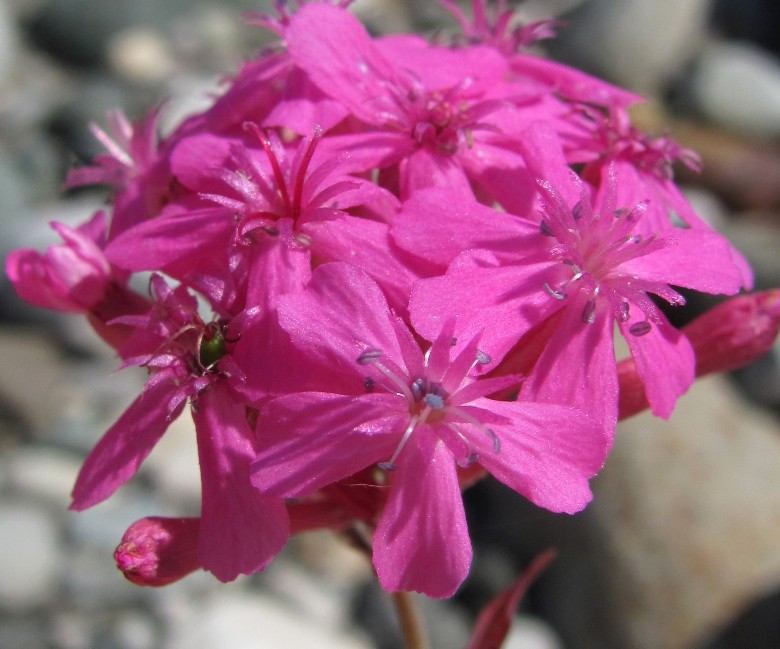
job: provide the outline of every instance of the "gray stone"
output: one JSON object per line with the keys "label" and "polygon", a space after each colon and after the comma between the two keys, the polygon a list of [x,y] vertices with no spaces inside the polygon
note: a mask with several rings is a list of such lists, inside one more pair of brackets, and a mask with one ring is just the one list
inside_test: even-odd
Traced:
{"label": "gray stone", "polygon": [[189,410],[185,409],[181,416],[172,423],[145,463],[145,467],[155,487],[155,492],[160,498],[186,509],[182,514],[197,514],[199,510],[201,491],[201,483],[194,425]]}
{"label": "gray stone", "polygon": [[30,505],[21,500],[9,499],[0,503],[0,595],[0,607],[13,610],[20,610],[49,603],[55,595],[55,590],[60,577],[60,570],[63,560],[63,544],[56,526],[45,509]]}
{"label": "gray stone", "polygon": [[564,649],[561,639],[549,625],[541,619],[525,614],[515,616],[512,625],[501,649]]}
{"label": "gray stone", "polygon": [[6,455],[4,459],[7,467],[7,487],[23,494],[47,501],[64,511],[70,503],[70,493],[81,463],[80,459],[73,455],[53,448],[28,446],[15,449]]}
{"label": "gray stone", "polygon": [[10,81],[17,61],[20,55],[20,49],[19,34],[10,9],[6,0],[0,0],[0,86],[4,91]]}
{"label": "gray stone", "polygon": [[556,41],[550,42],[554,51],[576,67],[588,69],[622,86],[646,95],[657,95],[697,52],[704,40],[711,0],[657,0],[650,2],[643,0],[594,0],[583,4],[579,11],[565,17],[567,24]]}
{"label": "gray stone", "polygon": [[242,593],[237,585],[223,587],[210,596],[194,604],[171,624],[164,649],[212,649],[216,647],[229,647],[233,649],[263,649],[267,647],[316,647],[320,649],[370,649],[371,645],[354,633],[309,620],[297,610],[286,605],[282,601],[260,594]]}
{"label": "gray stone", "polygon": [[728,42],[714,42],[707,47],[698,60],[691,84],[693,98],[699,111],[716,124],[737,133],[758,138],[773,137],[780,135],[780,61],[760,48],[746,43]]}

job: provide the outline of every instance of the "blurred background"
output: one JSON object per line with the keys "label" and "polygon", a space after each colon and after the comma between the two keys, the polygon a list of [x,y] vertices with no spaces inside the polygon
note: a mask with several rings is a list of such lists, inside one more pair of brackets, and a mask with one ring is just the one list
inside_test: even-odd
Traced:
{"label": "blurred background", "polygon": [[[402,647],[390,602],[374,587],[365,560],[326,533],[297,537],[265,573],[224,585],[201,573],[163,589],[143,589],[127,583],[113,566],[112,552],[129,523],[148,514],[187,515],[198,511],[199,483],[193,433],[185,419],[175,424],[139,474],[111,500],[80,515],[67,511],[71,486],[84,455],[138,392],[142,373],[115,373],[116,361],[80,319],[54,315],[22,304],[4,278],[0,279],[0,649],[242,649],[294,647],[392,649]],[[485,482],[466,493],[476,557],[470,578],[454,601],[421,601],[435,649],[463,647],[476,612],[543,550],[555,546],[560,555],[524,600],[506,647],[510,649],[777,649],[780,639],[780,378],[775,355],[733,375],[702,380],[683,398],[669,423],[641,415],[623,423],[605,470],[594,482],[595,500],[584,513],[570,518],[542,512],[494,482]],[[167,98],[163,128],[208,105],[221,80],[266,43],[269,35],[240,21],[240,12],[268,8],[268,0],[0,0],[0,244],[3,254],[22,245],[42,249],[57,240],[47,222],[80,223],[105,203],[106,195],[94,191],[61,192],[66,171],[100,152],[88,126],[119,106],[134,120]],[[702,154],[705,169],[698,176],[679,170],[678,179],[701,214],[737,244],[755,266],[758,289],[780,285],[780,5],[774,0],[529,0],[518,5],[527,21],[555,15],[564,21],[558,40],[542,42],[540,52],[644,94],[649,101],[635,116],[641,126],[658,134],[665,131]],[[454,28],[452,19],[432,0],[356,0],[354,9],[374,32],[420,31],[430,33]],[[679,316],[681,323],[712,303],[696,300]]]}

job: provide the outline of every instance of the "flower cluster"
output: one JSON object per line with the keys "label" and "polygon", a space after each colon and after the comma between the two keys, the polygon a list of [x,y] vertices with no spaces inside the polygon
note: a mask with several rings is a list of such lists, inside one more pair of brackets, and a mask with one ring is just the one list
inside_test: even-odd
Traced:
{"label": "flower cluster", "polygon": [[[447,0],[465,34],[449,43],[408,35],[373,38],[341,2],[278,3],[278,16],[252,15],[249,20],[278,33],[279,45],[246,62],[209,109],[188,119],[164,139],[157,134],[158,110],[133,125],[116,113],[109,133],[94,128],[107,153],[69,176],[68,185],[106,184],[114,188],[111,208],[75,230],[55,224],[63,243],[42,254],[24,249],[9,256],[6,269],[21,296],[40,306],[85,314],[126,366],[143,366],[149,375],[144,389],[88,456],[74,487],[72,508],[81,510],[104,500],[133,476],[173,420],[188,409],[195,424],[202,482],[202,512],[198,519],[144,519],[131,528],[116,553],[121,568],[137,583],[164,584],[200,566],[224,581],[265,568],[293,533],[318,527],[359,529],[372,547],[374,565],[383,588],[450,597],[468,574],[472,554],[460,490],[487,472],[536,504],[555,512],[577,513],[590,501],[589,479],[601,468],[610,449],[619,412],[619,369],[613,340],[616,326],[630,349],[634,399],[666,418],[695,377],[695,350],[687,336],[668,322],[659,303],[683,304],[678,288],[730,295],[751,284],[751,272],[742,257],[695,213],[672,181],[672,163],[696,164],[695,156],[666,137],[654,138],[632,127],[627,110],[641,98],[574,70],[531,55],[524,48],[553,32],[552,22],[516,27],[502,2],[493,14],[483,0],[473,0],[472,22]],[[147,295],[130,289],[129,280],[135,273],[151,273]]]}

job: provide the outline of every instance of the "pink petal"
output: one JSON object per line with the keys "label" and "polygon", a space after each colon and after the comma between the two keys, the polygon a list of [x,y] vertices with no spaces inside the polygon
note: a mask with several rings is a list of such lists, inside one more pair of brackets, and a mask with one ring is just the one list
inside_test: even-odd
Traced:
{"label": "pink petal", "polygon": [[454,195],[463,196],[473,195],[468,178],[458,160],[450,155],[442,155],[435,153],[428,147],[422,147],[409,153],[401,163],[399,170],[399,194],[402,201],[418,191],[430,188],[440,188],[448,190]]}
{"label": "pink petal", "polygon": [[389,458],[395,449],[407,424],[406,402],[393,394],[367,394],[354,397],[314,392],[283,395],[269,402],[261,411],[258,423],[258,456],[252,467],[252,484],[265,494],[286,497],[303,496]]}
{"label": "pink petal", "polygon": [[665,418],[671,415],[677,398],[689,389],[695,377],[695,354],[686,336],[670,324],[662,315],[663,321],[653,324],[648,333],[640,336],[632,335],[629,328],[638,321],[634,318],[625,323],[620,323],[620,328],[628,344],[638,372],[644,384],[645,392],[653,414]]}
{"label": "pink petal", "polygon": [[725,238],[711,230],[678,229],[664,231],[664,235],[675,242],[669,246],[622,265],[621,270],[629,274],[635,274],[641,278],[658,281],[699,291],[716,294],[735,294],[742,288],[743,277],[740,267],[734,263],[731,246]]}
{"label": "pink petal", "polygon": [[313,272],[311,281],[306,290],[279,298],[279,323],[290,335],[295,345],[312,355],[311,359],[344,372],[359,372],[358,357],[369,348],[378,350],[398,363],[403,363],[403,357],[386,299],[378,285],[363,271],[349,264],[337,262],[320,265]]}
{"label": "pink petal", "polygon": [[563,152],[559,136],[545,123],[541,122],[535,124],[520,135],[520,148],[525,158],[529,173],[537,179],[545,181],[562,197],[565,204],[569,207],[573,206],[581,199],[581,192],[574,173],[567,164]]}
{"label": "pink petal", "polygon": [[306,248],[293,247],[278,237],[267,236],[254,243],[249,252],[249,272],[246,291],[246,304],[250,307],[258,307],[262,313],[268,313],[275,308],[280,297],[300,290],[308,283],[311,276],[311,251]]}
{"label": "pink petal", "polygon": [[399,469],[392,474],[392,484],[389,497],[374,535],[373,560],[382,587],[387,591],[418,591],[431,597],[444,598],[451,597],[466,577],[470,567],[472,552],[453,456],[444,444],[435,438],[426,426],[420,426],[415,430],[413,439],[404,450]]}
{"label": "pink petal", "polygon": [[492,247],[510,239],[538,235],[538,227],[478,203],[471,194],[463,195],[439,187],[417,191],[405,202],[394,220],[391,235],[394,241],[406,251],[436,265],[443,272],[449,263],[466,249]]}
{"label": "pink petal", "polygon": [[452,316],[456,317],[455,335],[460,346],[480,335],[480,348],[497,363],[506,354],[523,334],[544,318],[551,308],[557,307],[543,289],[545,271],[550,263],[519,265],[504,265],[493,255],[485,251],[469,251],[458,257],[444,276],[421,280],[413,286],[409,306],[412,323],[415,329],[427,339],[433,339],[441,329],[445,321]]}
{"label": "pink petal", "polygon": [[[527,498],[535,504],[555,512],[574,513],[583,509],[592,498],[588,481],[602,467],[610,446],[610,437],[601,425],[590,419],[584,413],[565,406],[524,401],[508,402],[480,399],[463,408],[488,426],[500,439],[500,450],[495,454],[491,438],[473,428],[469,428],[469,441],[479,456],[478,462],[499,480]],[[496,417],[493,422],[485,410]]]}
{"label": "pink petal", "polygon": [[176,382],[170,379],[148,383],[144,390],[105,434],[88,456],[80,472],[73,490],[71,509],[81,511],[106,499],[135,474],[142,463],[149,454],[169,425],[181,412],[183,404],[169,414],[169,405],[178,388]]}
{"label": "pink petal", "polygon": [[401,313],[406,310],[412,283],[421,277],[419,264],[406,263],[395,251],[389,236],[389,228],[387,224],[363,218],[346,216],[333,220],[308,223],[303,227],[304,231],[312,237],[314,253],[321,259],[331,261],[345,261],[362,269],[376,281],[385,293],[389,303],[395,311]]}
{"label": "pink petal", "polygon": [[203,567],[222,581],[229,581],[241,574],[250,574],[263,569],[285,544],[289,535],[289,521],[283,501],[262,495],[251,485],[249,467],[255,456],[253,445],[254,432],[250,429],[246,419],[246,406],[232,397],[227,387],[219,382],[215,382],[198,396],[193,415],[196,427],[202,484],[202,510],[198,552]]}
{"label": "pink petal", "polygon": [[375,107],[377,98],[389,94],[381,81],[393,78],[394,72],[392,64],[384,58],[374,44],[370,36],[358,19],[347,11],[326,3],[307,3],[294,15],[286,32],[285,38],[289,52],[295,62],[324,93],[338,99],[358,117],[369,123],[376,123],[377,113]]}
{"label": "pink petal", "polygon": [[113,263],[122,268],[133,271],[159,269],[175,263],[186,261],[192,265],[198,258],[226,254],[235,226],[230,212],[223,207],[202,209],[192,212],[167,215],[143,222],[125,231],[114,239],[106,248],[106,257]]}
{"label": "pink petal", "polygon": [[569,405],[582,410],[613,432],[617,416],[618,383],[613,341],[614,324],[606,303],[598,301],[594,322],[587,324],[581,320],[587,299],[585,295],[578,294],[568,298],[564,306],[564,313],[532,371],[523,384],[520,394],[530,400]]}

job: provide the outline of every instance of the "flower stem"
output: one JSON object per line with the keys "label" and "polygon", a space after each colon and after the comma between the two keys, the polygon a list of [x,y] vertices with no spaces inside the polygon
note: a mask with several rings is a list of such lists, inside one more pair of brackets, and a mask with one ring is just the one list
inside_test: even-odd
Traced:
{"label": "flower stem", "polygon": [[392,593],[392,599],[400,622],[406,649],[429,649],[429,645],[427,639],[419,614],[415,606],[412,593],[401,591]]}

